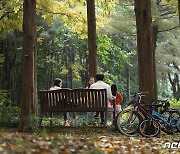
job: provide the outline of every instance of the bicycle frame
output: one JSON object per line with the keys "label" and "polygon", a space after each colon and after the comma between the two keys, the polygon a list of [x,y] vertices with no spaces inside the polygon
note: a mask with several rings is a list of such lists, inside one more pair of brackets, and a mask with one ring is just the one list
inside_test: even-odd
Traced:
{"label": "bicycle frame", "polygon": [[[150,114],[148,111],[152,112],[152,109],[148,109],[146,108],[147,106],[152,107],[152,104],[141,104],[142,98],[144,96],[146,96],[141,94],[143,93],[138,93],[139,97],[138,101],[137,102],[133,104],[133,109],[138,112],[140,111],[143,115],[145,119],[146,116],[146,118],[151,116],[151,112]],[[161,114],[165,112],[165,109],[162,113],[161,111]],[[166,102],[167,100],[163,101],[161,102]],[[157,107],[161,107],[163,106],[159,106]]]}
{"label": "bicycle frame", "polygon": [[178,120],[176,119],[171,117],[170,120],[170,122],[169,122],[164,119],[169,117],[164,116],[153,110],[151,115],[153,119],[154,117],[157,118],[159,120],[163,121],[167,126],[168,124],[168,126],[173,128],[178,126],[178,124],[174,125],[171,123],[173,120]]}
{"label": "bicycle frame", "polygon": [[[141,101],[143,96],[146,96],[141,94],[145,93],[144,94],[147,92],[140,92],[142,93],[138,93],[132,97],[134,98],[130,100],[133,101],[137,100],[136,101],[136,102],[130,105],[134,106],[133,107],[131,110],[131,115],[130,113],[131,116],[129,118],[130,122],[132,119],[133,113],[132,115],[133,111],[137,111],[137,113],[139,109],[142,109],[145,114],[147,115],[147,113],[149,117],[150,116],[147,112],[147,109],[146,108],[142,106]],[[138,100],[135,99],[138,97]]]}

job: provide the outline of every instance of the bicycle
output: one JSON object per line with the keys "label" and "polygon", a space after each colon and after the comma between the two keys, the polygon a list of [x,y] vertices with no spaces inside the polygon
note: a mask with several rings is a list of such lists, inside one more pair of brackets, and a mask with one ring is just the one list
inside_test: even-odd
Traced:
{"label": "bicycle", "polygon": [[119,113],[118,114],[115,119],[115,126],[118,131],[123,134],[127,136],[136,136],[138,132],[138,127],[140,123],[144,118],[145,120],[144,114],[140,113],[142,112],[137,112],[137,111],[142,100],[142,97],[145,96],[145,92],[140,92],[142,93],[136,93],[127,104],[128,106],[131,105],[134,107],[129,109],[124,110]]}
{"label": "bicycle", "polygon": [[161,105],[157,104],[153,104],[151,105],[152,111],[150,118],[144,120],[140,123],[139,127],[139,131],[142,136],[147,137],[154,137],[160,134],[161,129],[163,124],[170,129],[175,133],[179,133],[180,131],[180,117],[178,116],[177,118],[172,116],[173,114],[178,112],[179,115],[179,111],[177,110],[167,110],[166,112],[170,113],[170,116],[165,116],[155,111],[155,107],[159,107]]}
{"label": "bicycle", "polygon": [[[144,97],[147,92],[139,92],[141,93],[136,93],[127,104],[128,106],[131,105],[132,105],[132,108],[121,111],[116,117],[115,120],[115,125],[117,130],[121,133],[127,136],[135,136],[139,134],[138,127],[139,129],[139,124],[145,119],[149,117],[151,113],[151,110],[146,107],[150,107],[150,105],[148,104],[142,104],[142,97]],[[160,104],[161,108],[160,113],[165,113],[165,112],[169,106],[169,104],[167,100],[163,101],[160,101],[159,106]]]}
{"label": "bicycle", "polygon": [[[180,119],[180,111],[178,109],[174,109],[171,108],[167,109],[164,113],[163,111],[162,115],[165,119],[166,116],[166,119],[164,120],[168,121],[173,124],[173,123],[177,123],[175,122],[177,121],[172,119]],[[168,127],[170,126],[165,123],[161,121],[160,122],[160,126],[161,124],[162,131],[168,134],[173,134],[178,133],[178,130],[173,128],[174,127]]]}

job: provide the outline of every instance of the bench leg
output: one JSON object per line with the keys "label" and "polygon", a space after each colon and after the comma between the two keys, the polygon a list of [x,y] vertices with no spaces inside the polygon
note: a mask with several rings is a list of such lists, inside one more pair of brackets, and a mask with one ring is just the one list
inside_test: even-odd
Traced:
{"label": "bench leg", "polygon": [[54,113],[50,112],[50,119],[51,117],[50,121],[50,125],[51,127],[53,123],[52,120],[53,114]]}
{"label": "bench leg", "polygon": [[42,122],[42,115],[40,115],[39,120],[39,128],[41,126]]}
{"label": "bench leg", "polygon": [[46,115],[47,118],[47,112],[46,114],[44,113],[40,113],[39,116],[39,122],[38,120],[39,124],[39,128],[41,126],[44,116]]}
{"label": "bench leg", "polygon": [[105,126],[107,126],[107,111],[105,111],[105,120],[104,123],[105,121]]}

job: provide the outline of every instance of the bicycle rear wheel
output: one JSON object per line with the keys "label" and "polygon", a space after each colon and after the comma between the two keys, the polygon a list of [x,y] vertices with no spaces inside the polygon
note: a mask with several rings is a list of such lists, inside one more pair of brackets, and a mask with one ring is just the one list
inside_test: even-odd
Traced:
{"label": "bicycle rear wheel", "polygon": [[178,123],[177,128],[179,134],[180,132],[180,118],[178,118],[178,120],[177,125]]}
{"label": "bicycle rear wheel", "polygon": [[121,111],[116,117],[115,122],[116,129],[119,130],[117,131],[127,136],[134,136],[138,135],[139,132],[138,131],[139,124],[143,121],[143,118],[141,114],[136,111],[132,109],[127,109],[129,110],[125,110]]}
{"label": "bicycle rear wheel", "polygon": [[169,122],[170,117],[175,118],[173,119],[175,120],[171,121],[171,124],[176,125],[178,126],[175,128],[170,127],[163,122],[160,122],[160,123],[162,127],[162,131],[168,134],[172,134],[179,133],[180,131],[180,112],[178,111],[177,111],[173,113],[170,113],[168,110],[166,111],[161,115],[163,115],[167,117],[166,119],[169,123],[170,121]]}
{"label": "bicycle rear wheel", "polygon": [[161,127],[160,126],[159,122],[156,121],[152,119],[153,120],[149,119],[145,119],[147,120],[142,121],[139,126],[139,131],[142,136],[147,137],[154,137],[160,134]]}

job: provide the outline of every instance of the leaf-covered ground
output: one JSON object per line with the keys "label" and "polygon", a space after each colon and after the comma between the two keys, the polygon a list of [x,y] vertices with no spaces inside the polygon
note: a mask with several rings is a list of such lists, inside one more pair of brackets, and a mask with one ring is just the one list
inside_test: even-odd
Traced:
{"label": "leaf-covered ground", "polygon": [[5,130],[0,133],[0,153],[3,154],[63,154],[67,154],[72,153],[77,154],[81,153],[86,154],[112,153],[129,154],[148,154],[171,153],[171,154],[175,153],[180,154],[180,148],[172,149],[164,148],[164,144],[167,142],[180,142],[180,135],[176,135],[170,136],[162,134],[159,138],[142,138],[141,136],[135,137],[127,137],[120,134],[113,129],[101,128],[65,128],[61,128],[49,130],[50,129],[42,129],[39,134],[32,133],[34,134],[28,133],[19,133],[15,131]]}

